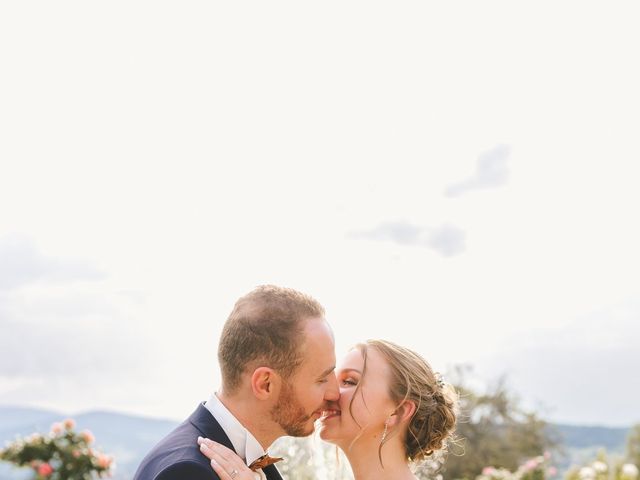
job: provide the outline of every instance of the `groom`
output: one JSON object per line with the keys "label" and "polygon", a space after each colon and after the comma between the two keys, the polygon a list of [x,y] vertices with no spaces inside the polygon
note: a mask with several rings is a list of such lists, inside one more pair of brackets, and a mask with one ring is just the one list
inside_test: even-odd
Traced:
{"label": "groom", "polygon": [[[223,328],[218,349],[218,357],[221,370],[222,387],[205,402],[198,405],[194,413],[152,449],[143,460],[133,480],[220,480],[206,457],[200,452],[197,440],[198,436],[207,437],[232,449],[267,480],[282,480],[274,464],[258,469],[267,449],[278,438],[285,435],[300,437],[310,435],[314,429],[314,423],[331,402],[335,402],[340,395],[334,373],[335,359],[333,334],[324,317],[324,309],[316,300],[295,290],[269,285],[257,288],[237,301]],[[227,473],[231,479],[238,473],[232,471]]]}

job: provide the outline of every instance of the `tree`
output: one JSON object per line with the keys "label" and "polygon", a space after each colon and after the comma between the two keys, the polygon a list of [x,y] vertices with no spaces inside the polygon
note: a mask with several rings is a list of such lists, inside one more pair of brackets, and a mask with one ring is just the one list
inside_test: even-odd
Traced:
{"label": "tree", "polygon": [[636,424],[636,425],[632,427],[627,437],[626,452],[626,457],[627,461],[640,467],[640,424]]}
{"label": "tree", "polygon": [[451,447],[442,472],[445,479],[475,479],[482,471],[484,467],[491,466],[514,471],[526,459],[557,448],[559,444],[558,440],[545,422],[534,412],[527,411],[521,408],[518,400],[507,388],[505,378],[501,379],[481,393],[474,390],[468,386],[469,375],[473,372],[469,366],[459,366],[449,375],[453,378],[452,382],[460,396],[460,411],[457,431],[458,439]]}

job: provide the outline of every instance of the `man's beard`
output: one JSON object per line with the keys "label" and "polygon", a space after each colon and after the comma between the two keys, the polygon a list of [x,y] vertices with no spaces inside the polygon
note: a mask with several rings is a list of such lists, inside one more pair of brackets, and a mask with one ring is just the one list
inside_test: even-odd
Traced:
{"label": "man's beard", "polygon": [[309,431],[307,425],[313,414],[307,414],[295,395],[292,387],[288,382],[284,382],[277,402],[271,410],[271,415],[273,420],[278,423],[288,436],[299,437],[304,437],[313,433],[314,429],[313,424]]}

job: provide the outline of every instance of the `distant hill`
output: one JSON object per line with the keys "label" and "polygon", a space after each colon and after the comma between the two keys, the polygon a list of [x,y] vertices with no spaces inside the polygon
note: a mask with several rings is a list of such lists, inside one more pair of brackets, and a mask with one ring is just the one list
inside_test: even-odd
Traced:
{"label": "distant hill", "polygon": [[37,425],[46,424],[48,428],[52,419],[58,418],[60,415],[54,412],[32,408],[14,407],[0,407],[0,434],[6,431],[12,431],[16,429],[30,425]]}
{"label": "distant hill", "polygon": [[[130,480],[143,456],[164,436],[176,426],[179,422],[169,420],[150,418],[111,412],[90,412],[73,416],[79,430],[90,429],[96,437],[96,446],[103,451],[115,456],[117,467],[113,480]],[[597,451],[604,448],[611,453],[623,454],[629,428],[613,428],[592,426],[550,425],[559,435],[567,451],[567,458],[558,465],[562,470],[571,464],[593,459]],[[68,417],[52,411],[29,408],[9,407],[0,407],[0,445],[15,438],[16,435],[25,436],[34,432],[48,433],[52,423]],[[14,480],[30,478],[29,473],[14,469],[6,464],[0,464],[0,480]]]}
{"label": "distant hill", "polygon": [[552,426],[560,433],[563,443],[568,447],[582,449],[596,446],[605,449],[610,452],[623,453],[625,447],[627,435],[629,434],[629,428],[618,428],[594,426],[581,426],[556,424]]}
{"label": "distant hill", "polygon": [[[130,480],[143,456],[164,436],[176,426],[179,422],[153,418],[148,418],[112,412],[90,412],[72,416],[76,422],[78,430],[90,429],[96,437],[96,447],[104,452],[115,456],[117,468],[113,480]],[[35,432],[48,433],[52,423],[63,420],[69,416],[51,411],[27,408],[0,407],[0,446],[12,440],[18,435],[23,436]],[[0,464],[0,480],[15,480],[29,477],[29,475],[23,476],[19,470],[14,469],[7,464]]]}
{"label": "distant hill", "polygon": [[625,454],[626,439],[631,428],[621,428],[594,426],[582,426],[556,424],[548,426],[557,433],[564,448],[564,458],[556,458],[554,462],[561,472],[573,465],[582,465],[595,459],[600,450],[606,450],[608,456],[621,457]]}

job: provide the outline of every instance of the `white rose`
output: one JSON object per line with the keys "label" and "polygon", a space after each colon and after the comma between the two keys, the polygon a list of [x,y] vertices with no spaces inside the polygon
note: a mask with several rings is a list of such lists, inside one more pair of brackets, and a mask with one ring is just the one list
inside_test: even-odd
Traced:
{"label": "white rose", "polygon": [[607,471],[608,467],[607,466],[604,462],[600,461],[596,461],[594,462],[593,462],[592,466],[595,471],[599,473],[603,473]]}
{"label": "white rose", "polygon": [[584,467],[580,469],[579,474],[580,479],[585,480],[590,480],[595,478],[596,474],[595,470],[591,467]]}
{"label": "white rose", "polygon": [[634,478],[638,476],[639,472],[638,468],[636,465],[632,464],[623,464],[621,472],[623,476],[628,477]]}

